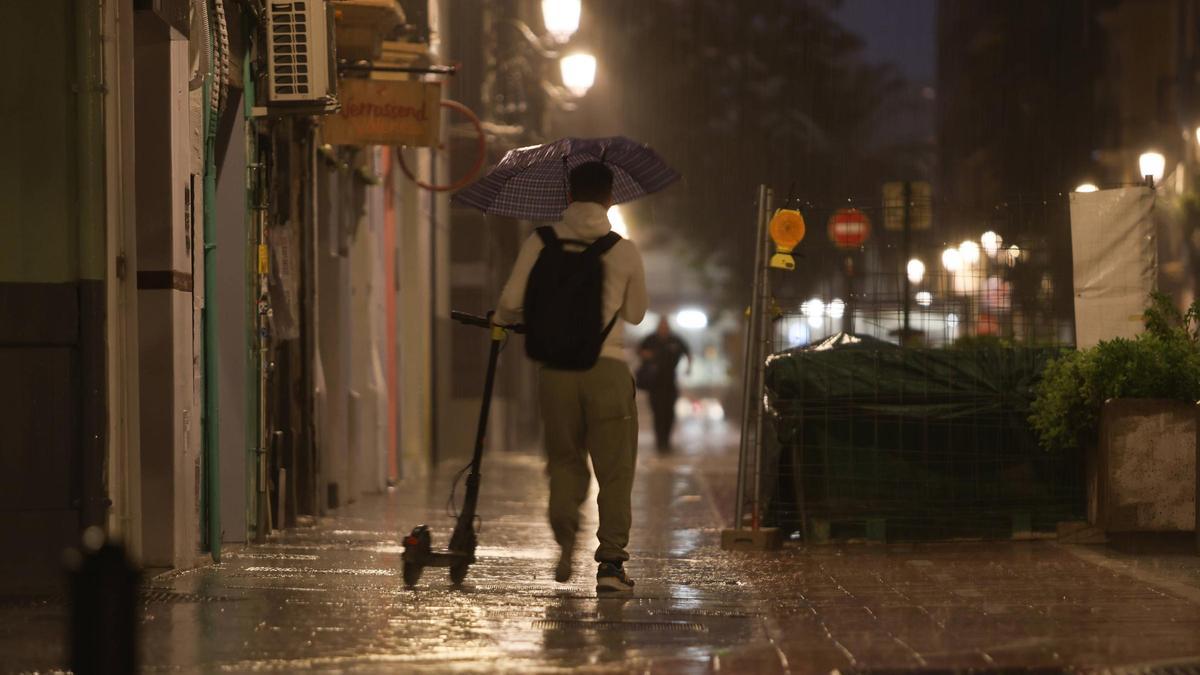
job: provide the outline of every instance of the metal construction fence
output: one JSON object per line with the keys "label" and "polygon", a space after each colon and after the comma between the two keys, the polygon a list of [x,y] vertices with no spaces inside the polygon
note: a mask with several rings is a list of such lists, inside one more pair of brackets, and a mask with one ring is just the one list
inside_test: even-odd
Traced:
{"label": "metal construction fence", "polygon": [[1085,496],[1082,458],[1041,449],[1028,422],[1030,404],[1045,365],[1073,343],[1069,246],[1055,237],[1070,231],[1065,199],[994,212],[973,234],[954,241],[934,241],[908,232],[849,250],[818,249],[808,257],[823,262],[821,271],[792,279],[787,272],[768,271],[763,255],[750,325],[743,477],[751,525],[773,525],[811,542],[847,538],[916,540],[1029,536],[1054,530],[1058,522],[1082,518]]}
{"label": "metal construction fence", "polygon": [[[983,211],[960,208],[944,203],[915,204],[912,209],[941,214],[938,229],[897,232],[879,226],[898,219],[888,217],[889,208],[878,204],[831,210],[814,207],[805,209],[813,222],[795,272],[773,272],[769,283],[775,319],[774,349],[783,349],[811,343],[838,332],[865,335],[907,346],[947,346],[967,337],[995,337],[1026,344],[1055,345],[1074,343],[1069,203],[1064,195],[1054,199],[1019,201]],[[867,223],[871,236],[854,247],[838,248],[819,225],[822,219],[836,220],[851,212]]]}
{"label": "metal construction fence", "polygon": [[1046,364],[1059,353],[1059,349],[994,344],[959,348],[900,347],[869,338],[842,336],[816,346],[772,355],[765,370],[770,425],[775,433],[766,435],[764,455],[775,470],[764,490],[769,505],[767,522],[803,534],[808,541],[848,537],[918,539],[1008,536],[1055,529],[1056,522],[1077,519],[1084,505],[1083,466],[1079,457],[1041,450],[1027,421],[1034,386]]}

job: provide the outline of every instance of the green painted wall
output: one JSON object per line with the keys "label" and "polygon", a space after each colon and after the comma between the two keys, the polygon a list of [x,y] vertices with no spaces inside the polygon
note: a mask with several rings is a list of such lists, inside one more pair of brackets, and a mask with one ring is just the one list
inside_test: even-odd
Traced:
{"label": "green painted wall", "polygon": [[66,0],[0,2],[0,79],[5,91],[0,97],[0,282],[64,282],[78,279],[76,142],[75,49],[74,1]]}

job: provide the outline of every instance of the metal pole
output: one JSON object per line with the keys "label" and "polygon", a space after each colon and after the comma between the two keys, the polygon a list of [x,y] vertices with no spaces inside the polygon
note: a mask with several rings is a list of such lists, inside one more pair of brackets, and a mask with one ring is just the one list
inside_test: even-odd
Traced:
{"label": "metal pole", "polygon": [[[218,113],[210,97],[211,89],[217,85],[211,66],[203,87],[204,97],[203,131],[204,135],[203,202],[203,305],[201,311],[202,412],[201,417],[202,432],[203,490],[204,516],[207,527],[202,538],[207,544],[212,560],[217,563],[221,562],[222,529],[221,525],[220,476],[219,365],[217,317],[216,268],[217,242],[216,231],[217,185],[216,148]],[[216,61],[216,51],[212,46],[213,37],[210,33],[208,55],[210,65]],[[213,23],[209,21],[209,30],[213,31]]]}
{"label": "metal pole", "polygon": [[748,305],[745,323],[745,342],[743,352],[743,381],[741,427],[737,473],[734,529],[741,529],[743,525],[745,492],[745,471],[750,423],[751,378],[754,348],[755,326],[753,318],[753,309],[757,294],[757,272],[752,284],[752,302]]}
{"label": "metal pole", "polygon": [[77,150],[74,176],[77,180],[75,253],[77,264],[80,321],[78,328],[79,347],[76,354],[79,399],[77,409],[82,415],[76,428],[81,439],[79,476],[82,480],[79,506],[83,526],[103,525],[108,517],[108,496],[104,482],[107,434],[106,328],[111,318],[105,317],[108,256],[105,215],[107,209],[105,152],[120,153],[120,148],[105,148],[105,86],[103,64],[103,42],[116,36],[102,36],[103,22],[100,3],[86,2],[71,5],[77,7],[74,27],[76,51],[74,64],[78,81],[74,139]]}
{"label": "metal pole", "polygon": [[852,252],[847,251],[845,257],[842,262],[846,292],[846,303],[843,324],[843,332],[851,335],[855,335],[855,319],[856,305],[854,285],[854,269]]}
{"label": "metal pole", "polygon": [[754,275],[752,283],[752,295],[746,325],[746,333],[744,351],[742,413],[735,509],[735,529],[741,529],[743,525],[745,493],[745,478],[751,421],[753,390],[752,378],[756,376],[757,370],[753,367],[757,350],[757,332],[758,324],[755,319],[758,311],[761,278],[760,271],[763,264],[763,243],[765,239],[766,203],[767,187],[760,184],[757,201]]}
{"label": "metal pole", "polygon": [[903,303],[903,320],[902,333],[900,342],[902,346],[907,346],[910,334],[910,322],[912,295],[911,290],[911,283],[907,270],[907,266],[911,256],[911,212],[912,186],[911,182],[905,181],[903,185],[903,252],[902,259]]}
{"label": "metal pole", "polygon": [[453,65],[409,66],[378,65],[371,62],[359,62],[353,63],[343,62],[338,65],[338,70],[344,72],[376,72],[422,74],[445,75],[457,75],[458,67]]}
{"label": "metal pole", "polygon": [[[761,472],[762,466],[763,431],[765,411],[764,403],[765,383],[765,357],[771,353],[772,336],[771,323],[771,301],[769,281],[768,248],[766,237],[759,237],[762,254],[758,272],[761,276],[758,320],[759,324],[759,346],[755,365],[757,374],[754,387],[754,403],[756,414],[756,426],[754,440],[754,472],[752,528],[756,531],[760,525]],[[768,219],[772,210],[773,191],[768,188],[765,195],[764,222]]]}

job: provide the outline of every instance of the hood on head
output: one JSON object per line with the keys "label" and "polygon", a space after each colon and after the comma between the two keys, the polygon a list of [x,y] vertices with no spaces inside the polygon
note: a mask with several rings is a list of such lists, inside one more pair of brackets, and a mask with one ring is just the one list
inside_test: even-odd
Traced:
{"label": "hood on head", "polygon": [[596,239],[605,235],[612,229],[607,216],[607,209],[601,205],[593,202],[572,202],[563,213],[561,222],[569,232],[569,238],[576,238],[588,240]]}

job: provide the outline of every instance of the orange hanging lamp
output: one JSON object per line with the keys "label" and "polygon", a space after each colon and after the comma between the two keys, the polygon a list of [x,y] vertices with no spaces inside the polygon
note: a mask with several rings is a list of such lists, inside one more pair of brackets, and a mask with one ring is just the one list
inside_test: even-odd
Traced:
{"label": "orange hanging lamp", "polygon": [[769,224],[769,233],[776,247],[776,252],[770,260],[770,267],[780,269],[795,270],[795,263],[792,252],[803,239],[806,233],[806,225],[802,214],[797,209],[783,208],[776,211]]}

